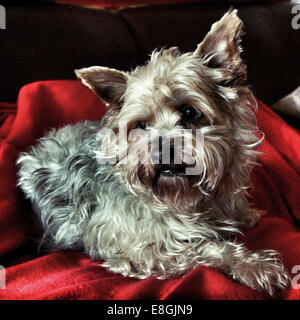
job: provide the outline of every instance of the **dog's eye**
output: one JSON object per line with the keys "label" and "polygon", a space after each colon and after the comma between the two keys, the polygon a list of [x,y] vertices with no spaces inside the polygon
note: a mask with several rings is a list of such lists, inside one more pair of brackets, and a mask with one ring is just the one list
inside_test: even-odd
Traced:
{"label": "dog's eye", "polygon": [[142,122],[138,122],[136,126],[137,129],[145,130],[147,126],[147,123],[144,121],[140,121]]}
{"label": "dog's eye", "polygon": [[202,117],[202,113],[194,108],[192,107],[187,106],[182,109],[182,120],[185,121],[192,122],[192,123],[197,121]]}

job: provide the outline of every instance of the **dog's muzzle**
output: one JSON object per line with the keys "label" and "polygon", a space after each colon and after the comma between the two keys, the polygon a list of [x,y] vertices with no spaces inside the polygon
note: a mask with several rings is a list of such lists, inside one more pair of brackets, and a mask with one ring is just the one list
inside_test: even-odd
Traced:
{"label": "dog's muzzle", "polygon": [[158,173],[164,176],[170,177],[176,175],[185,175],[186,164],[182,163],[178,163],[180,164],[175,163],[175,149],[172,143],[164,144],[163,140],[160,136],[158,145],[153,145],[151,149],[151,159],[152,163],[155,167]]}

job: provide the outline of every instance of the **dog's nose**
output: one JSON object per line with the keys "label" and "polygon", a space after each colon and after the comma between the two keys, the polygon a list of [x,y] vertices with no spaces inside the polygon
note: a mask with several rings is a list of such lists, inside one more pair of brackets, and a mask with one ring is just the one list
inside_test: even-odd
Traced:
{"label": "dog's nose", "polygon": [[153,164],[160,165],[167,165],[174,164],[174,156],[175,158],[174,152],[174,148],[172,143],[163,143],[163,140],[160,136],[159,139],[158,144],[156,144],[152,146],[151,155],[151,159],[153,163]]}

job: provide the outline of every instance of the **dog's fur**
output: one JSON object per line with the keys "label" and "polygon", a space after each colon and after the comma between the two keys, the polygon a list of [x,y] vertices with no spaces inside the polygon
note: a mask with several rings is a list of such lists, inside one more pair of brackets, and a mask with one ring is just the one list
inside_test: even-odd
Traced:
{"label": "dog's fur", "polygon": [[[217,22],[194,52],[182,54],[175,48],[153,52],[147,64],[127,73],[103,67],[91,67],[75,71],[77,76],[109,106],[109,111],[101,122],[83,122],[52,131],[27,153],[23,153],[18,160],[19,169],[19,185],[31,201],[44,229],[42,243],[53,249],[82,249],[94,259],[105,259],[104,266],[117,273],[142,279],[151,276],[163,279],[185,274],[199,265],[213,266],[245,285],[274,294],[275,289],[285,287],[288,282],[288,275],[278,257],[277,252],[270,250],[250,251],[234,239],[242,228],[254,227],[260,213],[249,206],[246,198],[250,180],[249,174],[257,155],[255,149],[262,139],[258,137],[255,116],[248,104],[255,106],[255,101],[251,92],[244,84],[246,77],[246,68],[241,59],[240,39],[242,31],[242,23],[234,10],[230,10]],[[188,147],[196,160],[202,164],[202,170],[196,175],[185,175],[177,171],[176,165],[164,166],[153,162],[152,156],[137,157],[134,147],[151,146],[150,131],[157,138],[161,129],[166,129],[168,138],[182,137],[191,138]],[[123,125],[126,125],[125,137],[134,127],[143,133],[134,141],[127,136],[123,145],[108,135],[99,136],[98,131],[104,128],[110,129],[121,137]],[[201,117],[196,121],[183,119],[182,110],[185,106],[193,107]],[[99,164],[103,159],[115,156],[122,149],[129,151],[126,158],[119,155],[115,164]],[[200,149],[196,146],[195,128],[205,137]],[[191,168],[191,164],[185,162],[184,169]]]}

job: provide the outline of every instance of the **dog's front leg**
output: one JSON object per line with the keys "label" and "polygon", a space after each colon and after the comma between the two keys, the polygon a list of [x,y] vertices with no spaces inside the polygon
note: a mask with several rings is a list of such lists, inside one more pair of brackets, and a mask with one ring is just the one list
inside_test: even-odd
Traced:
{"label": "dog's front leg", "polygon": [[268,292],[269,294],[273,296],[276,289],[282,289],[288,285],[289,281],[289,276],[281,262],[278,253],[273,250],[261,250],[252,252],[239,243],[228,241],[222,241],[220,242],[207,242],[199,247],[199,262],[203,264],[213,266],[218,268],[231,277],[241,283],[255,289]]}

